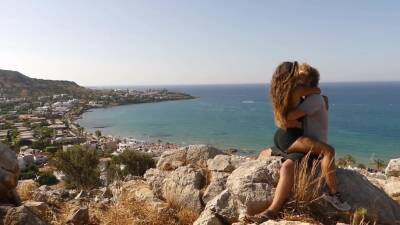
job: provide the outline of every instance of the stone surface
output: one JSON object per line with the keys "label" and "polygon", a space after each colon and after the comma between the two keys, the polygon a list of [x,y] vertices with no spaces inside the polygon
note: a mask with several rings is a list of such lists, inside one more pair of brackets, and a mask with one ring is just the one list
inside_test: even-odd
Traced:
{"label": "stone surface", "polygon": [[206,167],[207,165],[207,160],[210,159],[214,158],[215,156],[220,155],[227,154],[222,151],[214,147],[207,145],[190,145],[187,147],[187,163],[189,164],[196,165],[202,167]]}
{"label": "stone surface", "polygon": [[400,175],[400,158],[396,158],[398,159],[391,159],[388,164],[385,170],[385,174],[388,176],[395,176],[399,177]]}
{"label": "stone surface", "polygon": [[80,207],[76,209],[69,215],[67,222],[67,224],[80,225],[87,225],[89,222],[89,211],[87,207]]}
{"label": "stone surface", "polygon": [[163,152],[160,158],[157,163],[157,168],[161,170],[169,171],[174,170],[182,166],[189,165],[193,165],[201,167],[207,167],[207,160],[215,157],[216,155],[225,154],[225,153],[211,146],[205,145],[190,145],[188,146],[182,147],[176,150],[172,150]]}
{"label": "stone surface", "polygon": [[194,224],[211,224],[210,220],[214,221],[217,217],[222,224],[231,224],[240,221],[245,215],[253,215],[266,209],[269,205],[272,199],[279,176],[279,171],[281,164],[281,157],[271,157],[265,160],[254,160],[243,163],[240,167],[233,171],[231,175],[228,177],[225,190],[208,202],[204,210],[198,219]]}
{"label": "stone surface", "polygon": [[279,178],[279,171],[281,164],[281,157],[271,157],[266,160],[255,160],[245,163],[231,174],[228,178],[226,185],[227,188],[237,201],[240,206],[240,216],[253,215],[262,211],[265,210],[272,201],[273,196],[277,182]]}
{"label": "stone surface", "polygon": [[211,174],[210,183],[207,187],[204,193],[202,198],[204,203],[206,204],[216,196],[220,194],[224,189],[225,191],[226,183],[227,179],[230,174],[231,173],[222,172],[218,172],[212,171]]}
{"label": "stone surface", "polygon": [[207,161],[207,165],[208,169],[212,171],[225,172],[232,172],[235,168],[231,162],[231,156],[227,155],[217,155],[212,159],[208,159]]}
{"label": "stone surface", "polygon": [[260,224],[263,225],[312,225],[311,223],[298,221],[294,221],[280,220],[278,221],[274,220],[271,220],[267,221],[263,223]]}
{"label": "stone surface", "polygon": [[15,189],[18,183],[19,171],[18,162],[17,157],[15,152],[11,150],[8,146],[0,143],[0,202],[9,203],[19,205],[20,201],[16,193]]}
{"label": "stone surface", "polygon": [[394,198],[396,198],[400,197],[400,178],[398,177],[390,177],[383,186],[384,189],[387,194]]}
{"label": "stone surface", "polygon": [[152,207],[158,210],[162,210],[167,208],[168,204],[162,201],[156,197],[150,187],[146,182],[139,180],[132,180],[123,184],[122,189],[121,191],[125,193],[124,196],[128,196],[128,197],[140,202],[143,202]]}
{"label": "stone surface", "polygon": [[201,190],[205,184],[205,178],[201,171],[197,171],[189,166],[179,167],[179,168],[172,172],[165,178],[162,191],[163,198],[169,203],[177,206],[189,208],[195,212],[200,213],[203,209],[203,205],[201,197]]}
{"label": "stone surface", "polygon": [[148,170],[147,170],[145,174],[144,175],[144,179],[145,177],[146,181],[150,186],[153,191],[153,192],[158,198],[163,199],[163,189],[164,181],[166,177],[170,172],[168,172],[161,170],[152,168]]}
{"label": "stone surface", "polygon": [[28,207],[22,206],[18,207],[14,207],[9,209],[6,214],[4,219],[3,220],[3,224],[6,225],[46,225],[47,223],[41,219],[31,211]]}
{"label": "stone surface", "polygon": [[[338,189],[344,199],[351,205],[353,210],[360,208],[363,208],[367,210],[369,216],[371,216],[373,220],[377,220],[378,224],[393,224],[393,221],[400,221],[400,205],[397,203],[381,189],[372,184],[366,177],[354,171],[343,169],[337,169],[336,175],[337,179]],[[321,200],[312,205],[312,210],[324,218],[331,221],[340,218],[349,219],[349,214],[339,212],[326,202]]]}
{"label": "stone surface", "polygon": [[45,216],[47,210],[48,212],[49,208],[47,204],[43,202],[31,201],[26,201],[25,203],[24,201],[24,206],[28,208],[37,215],[41,216]]}
{"label": "stone surface", "polygon": [[265,160],[272,156],[272,149],[266,149],[262,151],[261,151],[257,159],[260,160]]}

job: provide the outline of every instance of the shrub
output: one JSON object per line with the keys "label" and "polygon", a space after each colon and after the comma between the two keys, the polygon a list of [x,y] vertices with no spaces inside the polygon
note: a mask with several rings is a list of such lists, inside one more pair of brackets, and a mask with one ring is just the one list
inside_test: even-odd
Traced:
{"label": "shrub", "polygon": [[124,177],[128,175],[139,176],[143,176],[146,171],[147,170],[155,167],[155,162],[153,159],[151,154],[141,152],[134,150],[126,150],[118,156],[113,157],[109,167],[109,173],[111,181],[117,177],[115,176]]}
{"label": "shrub", "polygon": [[18,178],[22,180],[27,179],[35,179],[38,172],[38,167],[35,165],[33,164],[21,170],[20,177]]}
{"label": "shrub", "polygon": [[96,151],[91,149],[88,149],[78,145],[76,145],[66,151],[61,150],[56,153],[54,159],[54,166],[59,170],[63,172],[67,177],[67,183],[73,187],[85,189],[89,189],[95,187],[99,184],[99,177],[100,173],[98,167],[99,162],[99,158]]}
{"label": "shrub", "polygon": [[44,173],[39,173],[39,177],[37,181],[40,185],[54,185],[58,183],[59,182],[57,178],[50,172],[42,172]]}
{"label": "shrub", "polygon": [[50,153],[53,154],[57,152],[58,148],[55,146],[49,146],[45,148],[45,151]]}

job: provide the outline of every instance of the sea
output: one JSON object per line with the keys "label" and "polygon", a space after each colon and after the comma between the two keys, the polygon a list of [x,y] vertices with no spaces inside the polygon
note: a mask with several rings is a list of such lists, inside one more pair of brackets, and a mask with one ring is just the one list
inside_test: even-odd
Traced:
{"label": "sea", "polygon": [[[124,86],[107,88],[133,89],[142,90],[150,88],[165,88],[172,91],[177,91],[189,93],[197,99],[156,103],[137,104],[95,109],[83,114],[82,118],[78,120],[79,124],[90,131],[101,130],[103,134],[124,137],[131,137],[147,141],[155,141],[160,140],[184,145],[191,144],[210,144],[222,149],[237,148],[242,155],[253,155],[268,147],[273,145],[273,138],[276,127],[274,123],[269,94],[269,84],[243,84],[239,85],[198,85],[176,86]],[[364,83],[322,83],[321,87],[323,94],[329,96],[329,142],[336,150],[337,158],[349,154],[355,157],[357,161],[366,164],[372,163],[376,159],[387,160],[400,157],[400,82],[366,82]]]}

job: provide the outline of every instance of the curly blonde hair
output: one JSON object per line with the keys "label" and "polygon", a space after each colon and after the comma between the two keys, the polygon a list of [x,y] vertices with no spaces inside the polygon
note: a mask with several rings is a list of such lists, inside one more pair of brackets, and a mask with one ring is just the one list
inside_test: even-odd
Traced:
{"label": "curly blonde hair", "polygon": [[319,75],[318,71],[306,63],[300,64],[296,62],[284,62],[279,65],[276,69],[272,77],[270,85],[270,94],[272,101],[275,123],[280,128],[287,129],[287,122],[286,120],[287,114],[290,109],[291,94],[293,90],[299,86],[302,82],[303,78],[311,74],[318,74],[318,78],[319,80]]}

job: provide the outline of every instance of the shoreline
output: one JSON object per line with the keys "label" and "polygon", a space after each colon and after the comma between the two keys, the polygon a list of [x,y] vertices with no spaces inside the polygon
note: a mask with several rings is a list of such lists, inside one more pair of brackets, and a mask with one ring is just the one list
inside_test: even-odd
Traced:
{"label": "shoreline", "polygon": [[[206,142],[188,142],[180,143],[176,141],[166,139],[162,137],[148,137],[147,139],[143,137],[139,137],[134,135],[121,135],[111,132],[103,136],[124,140],[133,139],[144,142],[148,144],[154,144],[161,143],[172,144],[176,146],[180,146],[181,147],[186,145],[199,144],[211,145],[224,151],[232,151],[236,154],[241,156],[250,157],[256,157],[262,151],[271,147],[272,146],[265,146],[265,148],[257,150],[257,149],[251,150],[253,149],[243,149],[236,146],[232,147],[222,146],[218,144],[210,144]],[[102,109],[114,107],[131,105],[140,104],[145,104],[143,103],[136,103],[132,104],[127,104],[117,105],[102,107],[92,108],[85,111],[80,114],[78,118],[74,122],[81,127],[92,136],[95,136],[94,133],[95,130],[101,130],[105,128],[112,127],[110,126],[104,126],[94,127],[90,128],[84,127],[77,121],[83,119],[82,116],[84,113],[91,112],[92,109]],[[355,156],[350,153],[348,154],[336,154],[336,160],[337,160],[348,155],[352,156],[356,159],[357,163],[355,164],[362,164],[369,168],[373,168],[373,162],[371,161],[371,157],[363,157]],[[147,104],[151,103],[155,104],[160,102],[148,102]],[[171,101],[178,101],[176,100],[168,100]],[[396,157],[391,157],[390,159]]]}

